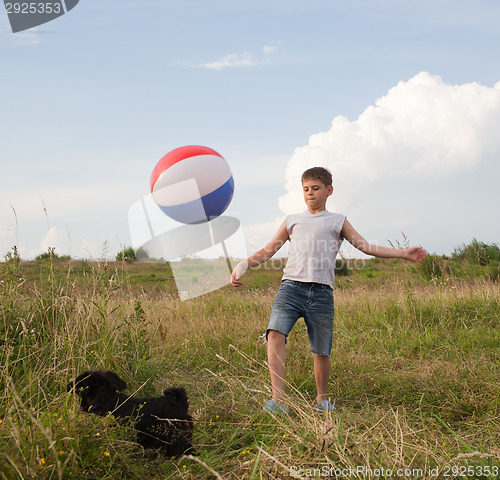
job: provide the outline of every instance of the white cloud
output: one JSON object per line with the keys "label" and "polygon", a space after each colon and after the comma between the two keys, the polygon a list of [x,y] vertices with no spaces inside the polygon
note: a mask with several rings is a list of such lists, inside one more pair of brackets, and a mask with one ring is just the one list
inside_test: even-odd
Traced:
{"label": "white cloud", "polygon": [[42,43],[46,43],[46,39],[41,35],[41,32],[38,27],[34,27],[17,33],[12,33],[11,27],[4,23],[0,23],[0,33],[4,34],[8,40],[10,44],[15,46],[30,47],[36,47]]}
{"label": "white cloud", "polygon": [[263,53],[266,55],[270,55],[274,54],[277,50],[278,48],[277,44],[273,44],[271,45],[267,45],[263,47]]}
{"label": "white cloud", "polygon": [[279,199],[280,209],[286,214],[305,209],[301,194],[300,177],[305,169],[315,166],[323,166],[330,169],[334,177],[335,193],[329,201],[329,209],[351,215],[351,223],[367,236],[381,240],[403,231],[412,233],[410,240],[428,243],[431,250],[450,250],[454,246],[475,236],[484,241],[500,241],[500,229],[487,221],[486,211],[499,203],[500,195],[496,183],[500,173],[496,160],[500,155],[500,82],[492,88],[475,83],[459,85],[446,84],[440,77],[423,72],[406,82],[400,82],[353,121],[341,116],[335,117],[329,131],[311,135],[308,145],[296,149],[286,168],[286,194]]}
{"label": "white cloud", "polygon": [[12,252],[12,247],[17,246],[17,238],[15,230],[11,228],[7,227],[0,227],[0,261],[2,261],[7,252]]}
{"label": "white cloud", "polygon": [[242,67],[249,67],[253,66],[266,65],[270,63],[270,57],[275,54],[278,48],[277,44],[270,44],[272,45],[267,45],[262,48],[262,53],[256,54],[248,52],[228,54],[217,60],[212,62],[203,63],[198,65],[200,67],[216,70],[222,70],[227,68]]}
{"label": "white cloud", "polygon": [[15,38],[13,42],[19,45],[30,47],[36,47],[41,44],[46,43],[46,40],[37,32],[37,28],[35,27],[29,30],[15,34]]}
{"label": "white cloud", "polygon": [[258,60],[251,54],[247,52],[240,54],[229,54],[224,56],[220,59],[216,61],[208,63],[204,63],[199,66],[215,70],[221,70],[227,68],[245,66],[254,66],[259,64]]}
{"label": "white cloud", "polygon": [[40,251],[44,252],[48,252],[49,248],[54,249],[55,253],[59,255],[71,255],[71,239],[68,231],[63,231],[54,226],[50,228],[47,233],[42,239],[39,248]]}
{"label": "white cloud", "polygon": [[[116,254],[122,244],[130,244],[128,231],[127,212],[130,205],[148,191],[147,180],[142,184],[130,179],[115,176],[115,180],[107,178],[98,178],[91,184],[65,183],[60,181],[59,185],[36,185],[30,181],[22,192],[15,188],[16,182],[11,186],[5,186],[2,190],[2,198],[6,200],[0,206],[0,259],[17,242],[22,259],[30,259],[41,253],[47,252],[48,247],[56,247],[56,253],[60,255],[70,254],[75,257],[102,257],[102,243],[107,240]],[[15,208],[18,225],[12,211],[9,202]],[[92,243],[89,239],[93,234],[98,239]],[[42,190],[39,194],[37,188]]]}

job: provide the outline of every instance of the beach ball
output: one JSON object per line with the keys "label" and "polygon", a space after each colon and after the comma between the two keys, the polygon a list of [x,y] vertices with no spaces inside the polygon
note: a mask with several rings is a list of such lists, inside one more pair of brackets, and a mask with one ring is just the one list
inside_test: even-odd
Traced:
{"label": "beach ball", "polygon": [[234,191],[234,180],[228,163],[222,156],[211,148],[196,145],[176,148],[162,157],[153,170],[150,183],[152,196],[155,202],[166,215],[179,222],[187,224],[196,224],[209,221],[221,215],[228,207],[232,199]]}

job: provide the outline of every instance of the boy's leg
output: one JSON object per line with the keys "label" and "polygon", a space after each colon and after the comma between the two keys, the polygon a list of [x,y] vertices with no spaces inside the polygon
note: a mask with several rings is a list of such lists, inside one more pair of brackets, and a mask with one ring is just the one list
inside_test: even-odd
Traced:
{"label": "boy's leg", "polygon": [[286,335],[280,332],[273,330],[269,330],[267,338],[268,363],[272,388],[272,399],[278,402],[282,402],[284,398],[284,389],[286,365]]}
{"label": "boy's leg", "polygon": [[329,377],[331,366],[331,360],[330,356],[326,356],[314,354],[314,367],[315,377],[317,389],[317,393],[316,402],[319,403],[324,400],[328,400],[328,385]]}
{"label": "boy's leg", "polygon": [[309,295],[310,302],[306,306],[306,310],[304,318],[307,326],[308,334],[312,351],[314,355],[314,368],[317,391],[316,402],[320,403],[324,401],[328,401],[328,384],[331,365],[331,360],[330,355],[332,346],[334,311],[334,305],[332,289],[326,285],[316,285],[311,288]]}

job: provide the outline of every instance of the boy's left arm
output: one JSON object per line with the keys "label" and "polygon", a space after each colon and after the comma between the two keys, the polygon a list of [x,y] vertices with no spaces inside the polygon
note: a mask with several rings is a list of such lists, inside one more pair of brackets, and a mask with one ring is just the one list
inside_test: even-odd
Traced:
{"label": "boy's left arm", "polygon": [[418,263],[424,259],[426,255],[426,251],[420,247],[411,247],[403,249],[394,249],[371,244],[364,239],[354,228],[346,218],[341,231],[343,237],[356,248],[362,252],[368,255],[385,258],[401,258],[410,260]]}

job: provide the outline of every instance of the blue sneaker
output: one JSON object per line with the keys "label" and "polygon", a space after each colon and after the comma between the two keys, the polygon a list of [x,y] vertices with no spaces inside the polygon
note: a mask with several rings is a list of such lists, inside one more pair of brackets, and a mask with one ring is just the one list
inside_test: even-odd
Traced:
{"label": "blue sneaker", "polygon": [[316,404],[314,408],[317,410],[324,412],[335,411],[337,410],[335,406],[330,402],[328,400],[324,400],[317,404]]}
{"label": "blue sneaker", "polygon": [[274,400],[268,400],[265,405],[263,409],[266,413],[281,415],[288,415],[289,413],[289,407],[285,405],[279,403]]}

